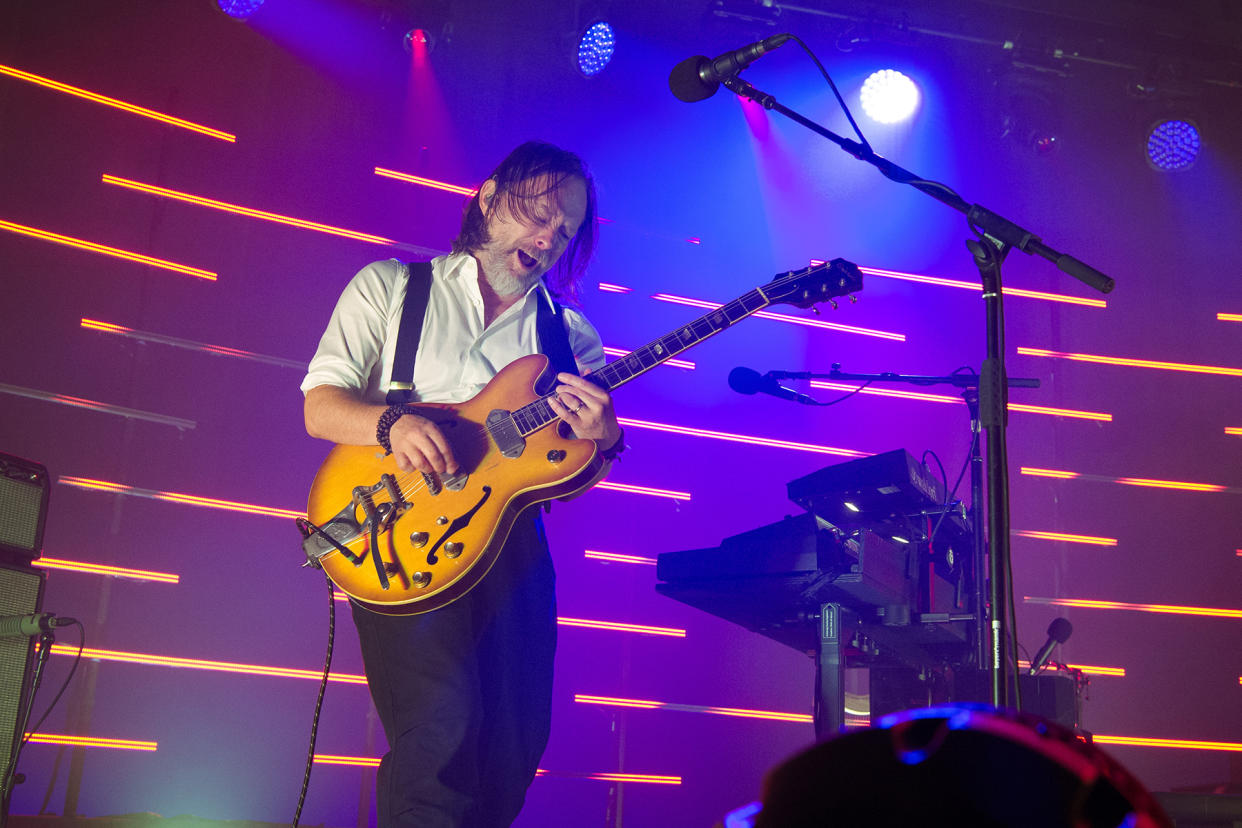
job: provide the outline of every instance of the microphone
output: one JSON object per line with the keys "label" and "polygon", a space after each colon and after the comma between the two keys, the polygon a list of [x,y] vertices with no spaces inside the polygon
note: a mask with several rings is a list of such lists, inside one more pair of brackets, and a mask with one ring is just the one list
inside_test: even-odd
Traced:
{"label": "microphone", "polygon": [[815,405],[819,404],[814,398],[779,385],[771,373],[762,375],[752,369],[738,366],[730,372],[728,379],[729,386],[736,392],[751,395],[759,392],[803,404]]}
{"label": "microphone", "polygon": [[669,75],[669,88],[676,97],[685,102],[698,102],[714,95],[722,81],[735,76],[765,53],[772,51],[791,39],[792,35],[786,33],[772,36],[742,48],[726,52],[713,60],[701,55],[691,57],[676,65]]}
{"label": "microphone", "polygon": [[1034,676],[1048,661],[1055,646],[1066,642],[1072,633],[1072,625],[1067,619],[1059,617],[1052,621],[1047,632],[1048,638],[1036,654],[1030,665],[1029,675]]}
{"label": "microphone", "polygon": [[34,636],[52,632],[55,627],[72,625],[78,623],[73,618],[59,617],[49,613],[38,613],[28,615],[0,616],[0,638],[23,636]]}

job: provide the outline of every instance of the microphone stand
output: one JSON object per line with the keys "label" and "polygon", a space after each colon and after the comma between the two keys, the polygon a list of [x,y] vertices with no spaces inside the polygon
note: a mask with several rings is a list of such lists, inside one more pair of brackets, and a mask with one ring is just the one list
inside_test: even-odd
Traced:
{"label": "microphone stand", "polygon": [[986,513],[990,607],[991,655],[991,703],[998,708],[1010,706],[1003,653],[1010,611],[1006,574],[1009,570],[1009,496],[1006,441],[1008,380],[1005,371],[1001,263],[1012,248],[1050,260],[1061,270],[1105,294],[1114,288],[1114,280],[1075,258],[1052,249],[1031,232],[980,205],[968,203],[948,187],[922,178],[876,154],[870,147],[842,137],[786,107],[736,75],[721,82],[734,93],[776,111],[834,143],[855,158],[875,166],[888,179],[911,186],[967,216],[969,226],[978,232],[980,238],[966,241],[982,279],[987,343],[986,353],[979,376],[979,413],[982,430],[987,435]]}

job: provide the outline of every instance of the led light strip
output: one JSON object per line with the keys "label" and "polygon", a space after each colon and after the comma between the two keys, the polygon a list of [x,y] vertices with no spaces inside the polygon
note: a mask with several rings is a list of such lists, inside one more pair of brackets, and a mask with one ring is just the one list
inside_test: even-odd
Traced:
{"label": "led light strip", "polygon": [[1076,479],[1100,482],[1108,482],[1140,487],[1184,490],[1189,491],[1242,493],[1242,489],[1233,488],[1218,484],[1139,478],[1117,478],[1099,475],[1090,475],[1076,472],[1028,467],[1020,467],[1020,473],[1024,475],[1065,479]]}
{"label": "led light strip", "polygon": [[0,228],[24,235],[74,247],[85,250],[128,260],[209,280],[217,280],[217,274],[210,271],[96,243],[3,220],[0,220]]}
{"label": "led light strip", "polygon": [[1242,377],[1242,368],[1238,368],[1126,358],[1112,357],[1090,354],[1063,352],[1037,348],[1017,347],[1017,353],[1023,355],[1058,358],[1091,363],[1190,372]]}
{"label": "led light strip", "polygon": [[174,492],[145,489],[112,482],[75,477],[60,476],[58,483],[79,488],[88,489],[173,502],[196,506],[293,519],[306,516],[304,512],[215,499]]}
{"label": "led light strip", "polygon": [[680,501],[688,501],[692,498],[690,493],[672,490],[666,490],[648,487],[604,481],[596,484],[594,488],[637,494],[671,498]]}
{"label": "led light strip", "polygon": [[[323,674],[321,670],[290,668],[169,656],[102,649],[87,648],[82,651],[83,658],[96,660],[211,671],[285,678],[320,680]],[[329,681],[351,684],[366,684],[365,676],[356,674],[330,673]],[[76,656],[78,652],[77,646],[53,644],[51,651],[55,655]]]}
{"label": "led light strip", "polygon": [[[606,552],[591,550],[585,550],[584,556],[588,558],[614,562],[656,566],[657,559],[640,556]],[[1242,555],[1242,550],[1239,550],[1239,554]]]}
{"label": "led light strip", "polygon": [[208,127],[183,119],[66,84],[8,66],[0,65],[0,74],[4,74],[61,92],[125,111],[232,143],[236,143],[236,137],[232,134]]}
{"label": "led light strip", "polygon": [[772,711],[670,703],[657,701],[575,694],[574,701],[578,703],[649,709],[656,709],[703,713],[726,716],[763,719],[803,723],[813,722],[812,714],[788,713]]}
{"label": "led light strip", "polygon": [[[662,366],[683,368],[688,369],[695,369],[697,365],[693,362],[674,358],[670,358],[661,363]],[[605,346],[603,350],[606,354],[618,357],[623,357],[633,352],[631,351],[618,348]]]}
{"label": "led light strip", "polygon": [[108,322],[82,318],[79,325],[83,328],[108,333],[115,334],[143,342],[152,342],[181,348],[287,367],[304,371],[309,367],[306,362],[275,357],[223,346],[189,340],[138,330]]}
{"label": "led light strip", "polygon": [[[767,311],[757,311],[751,316],[777,321],[892,340],[904,342],[906,338],[904,334],[882,331],[812,319],[798,317]],[[682,305],[713,310],[723,307],[721,303],[695,299],[668,294],[661,293],[651,296],[655,300]]]}
{"label": "led light strip", "polygon": [[811,444],[714,431],[684,426],[680,426],[622,417],[618,417],[618,421],[622,426],[660,431],[690,436],[701,437],[771,447],[792,449],[825,454],[856,458],[872,456],[868,453],[854,450]]}
{"label": "led light strip", "polygon": [[[965,289],[975,291],[982,291],[981,283],[965,281],[865,267],[859,267],[860,271],[866,274],[882,277],[928,284]],[[1002,293],[1008,295],[1081,305],[1091,307],[1106,308],[1106,301],[1097,299],[1076,297],[1059,294],[1035,291],[1003,286]],[[812,260],[813,264],[818,260]]]}
{"label": "led light strip", "polygon": [[[1125,669],[1121,668],[1090,665],[1066,664],[1062,666],[1079,671],[1085,674],[1118,677],[1125,677]],[[1019,659],[1018,666],[1020,670],[1030,669],[1030,662],[1024,659]]]}
{"label": "led light strip", "polygon": [[598,285],[599,290],[606,292],[621,293],[627,293],[632,292],[632,288],[614,284],[600,282]]}
{"label": "led light strip", "polygon": [[1226,435],[1242,436],[1242,427],[1225,427],[1224,431]]}
{"label": "led light strip", "polygon": [[[966,404],[962,397],[882,388],[861,388],[857,385],[821,380],[811,380],[810,385],[816,388],[846,392],[857,392],[861,394],[940,403]],[[1008,411],[1017,412],[1032,413],[1109,422],[1113,422],[1113,415],[1107,413],[1012,403],[1008,405]]]}
{"label": "led light strip", "polygon": [[158,747],[158,742],[77,736],[43,733],[27,734],[29,742],[34,743],[54,744],[81,747],[107,748],[114,749],[149,751],[156,751]]}
{"label": "led light strip", "polygon": [[422,186],[468,196],[474,196],[476,189],[452,184],[376,166],[374,170],[374,174]]}
{"label": "led light strip", "polygon": [[176,574],[127,568],[103,564],[99,564],[51,558],[44,556],[32,561],[31,565],[45,568],[89,573],[129,579],[170,583],[176,584],[180,582],[180,576]]}
{"label": "led light strip", "polygon": [[686,638],[686,630],[682,629],[644,625],[566,617],[557,617],[558,625],[639,633],[662,636]]}
{"label": "led light strip", "polygon": [[1242,743],[1156,738],[1103,735],[1097,733],[1092,736],[1092,743],[1110,745],[1202,750],[1211,750],[1235,752],[1242,752]]}
{"label": "led light strip", "polygon": [[[576,773],[551,771],[544,769],[537,769],[535,776],[579,778],[618,782],[631,782],[661,784],[681,784],[681,777],[672,776],[623,773]],[[380,758],[358,756],[323,754],[316,753],[313,757],[314,763],[358,767],[378,767],[381,762]]]}
{"label": "led light strip", "polygon": [[1217,313],[1216,318],[1221,321],[1242,322],[1242,313]]}
{"label": "led light strip", "polygon": [[195,421],[105,403],[98,401],[0,383],[0,393],[48,402],[134,419],[174,426],[180,429],[192,429],[196,427]]}
{"label": "led light strip", "polygon": [[249,217],[283,224],[300,228],[382,245],[396,245],[397,241],[371,234],[363,233],[325,224],[242,206],[166,188],[122,178],[104,173],[102,177],[103,182],[150,194]]}
{"label": "led light strip", "polygon": [[1117,546],[1119,540],[1112,538],[1044,531],[1027,530],[1012,531],[1013,536],[1037,539],[1105,546]]}
{"label": "led light strip", "polygon": [[1163,614],[1171,614],[1242,619],[1242,609],[1234,609],[1171,605],[1152,604],[1080,599],[1051,598],[1024,596],[1024,601],[1028,603],[1080,608],[1099,609],[1124,610]]}

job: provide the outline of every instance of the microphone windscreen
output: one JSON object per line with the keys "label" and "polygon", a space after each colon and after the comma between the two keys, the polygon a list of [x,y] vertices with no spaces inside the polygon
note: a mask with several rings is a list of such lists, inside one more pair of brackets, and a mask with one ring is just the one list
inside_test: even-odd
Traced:
{"label": "microphone windscreen", "polygon": [[752,369],[740,366],[733,369],[729,374],[728,381],[730,388],[739,393],[753,395],[759,391],[762,383],[762,378],[760,374]]}
{"label": "microphone windscreen", "polygon": [[1072,625],[1067,619],[1059,617],[1049,624],[1048,633],[1049,637],[1062,644],[1066,642],[1072,633]]}
{"label": "microphone windscreen", "polygon": [[708,83],[703,80],[699,71],[702,64],[709,62],[708,57],[699,55],[691,57],[681,62],[674,67],[669,76],[669,87],[674,96],[685,102],[696,102],[711,97],[718,89],[719,83]]}

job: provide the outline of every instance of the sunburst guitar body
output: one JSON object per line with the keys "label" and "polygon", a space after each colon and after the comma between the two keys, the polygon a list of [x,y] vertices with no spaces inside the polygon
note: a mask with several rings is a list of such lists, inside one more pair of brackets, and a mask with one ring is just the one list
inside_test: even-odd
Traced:
{"label": "sunburst guitar body", "polygon": [[[499,372],[477,396],[461,404],[418,404],[418,412],[436,422],[450,444],[460,470],[452,476],[401,471],[380,446],[334,446],[311,483],[306,520],[301,522],[307,559],[321,568],[339,589],[369,610],[389,614],[418,614],[445,606],[473,588],[493,566],[518,515],[528,507],[557,498],[568,499],[592,487],[608,469],[593,440],[575,438],[535,388],[549,363],[541,354],[518,359]],[[591,373],[590,379],[610,391],[772,303],[783,302],[804,307],[862,289],[862,275],[852,263],[839,259],[786,275]]]}

